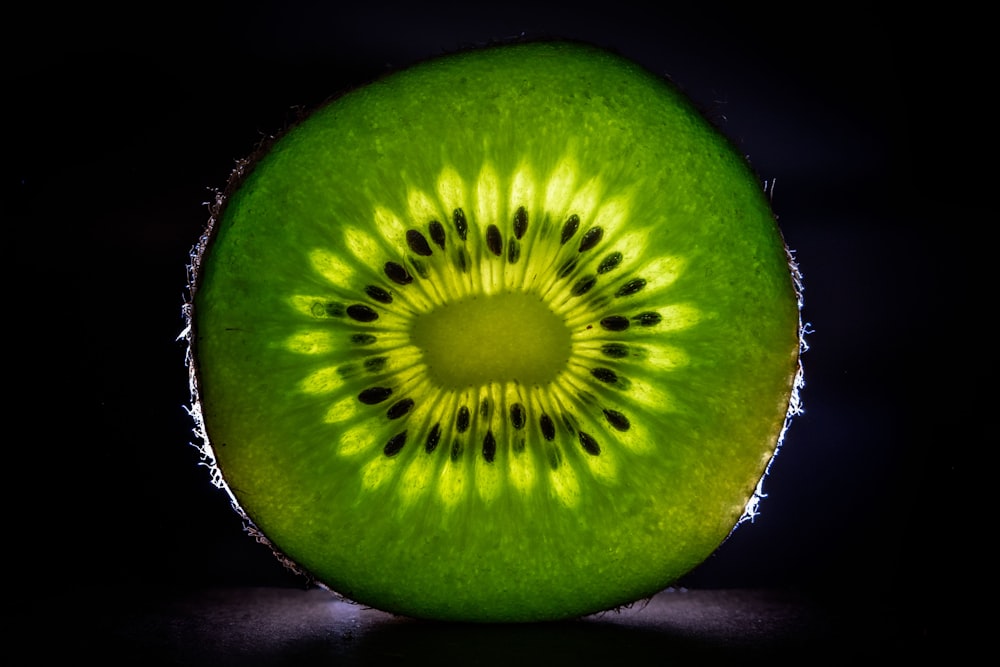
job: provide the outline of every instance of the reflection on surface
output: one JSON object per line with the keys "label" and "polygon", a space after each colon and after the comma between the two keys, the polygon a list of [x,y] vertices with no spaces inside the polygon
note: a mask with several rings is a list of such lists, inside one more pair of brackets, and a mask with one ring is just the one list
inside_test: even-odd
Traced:
{"label": "reflection on surface", "polygon": [[341,601],[320,589],[243,588],[214,590],[172,598],[165,602],[126,602],[107,608],[81,641],[99,656],[134,659],[142,664],[229,665],[378,664],[458,664],[519,666],[538,663],[583,665],[654,659],[688,664],[705,658],[812,654],[834,641],[826,618],[802,598],[773,591],[731,590],[667,590],[642,604],[573,621],[514,625],[438,623],[397,617]]}

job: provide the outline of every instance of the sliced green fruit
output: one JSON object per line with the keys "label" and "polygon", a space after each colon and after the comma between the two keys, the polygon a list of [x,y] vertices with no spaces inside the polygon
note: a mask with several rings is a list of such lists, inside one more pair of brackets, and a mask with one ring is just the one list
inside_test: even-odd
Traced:
{"label": "sliced green fruit", "polygon": [[656,593],[712,554],[748,510],[785,427],[798,382],[800,337],[798,278],[761,187],[745,161],[675,88],[624,59],[577,43],[528,43],[471,51],[417,65],[332,101],[286,132],[236,177],[194,256],[191,311],[192,374],[199,425],[222,480],[246,517],[284,559],[346,598],[394,613],[441,619],[512,621],[565,618],[618,606]]}

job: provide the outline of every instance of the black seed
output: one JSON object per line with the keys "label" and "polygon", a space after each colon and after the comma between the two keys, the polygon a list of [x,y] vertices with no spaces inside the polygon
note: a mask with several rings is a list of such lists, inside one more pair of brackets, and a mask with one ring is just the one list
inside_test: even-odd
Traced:
{"label": "black seed", "polygon": [[596,283],[596,276],[587,276],[578,280],[571,291],[574,296],[581,296],[591,290]]}
{"label": "black seed", "polygon": [[336,369],[338,374],[342,377],[348,377],[352,375],[357,371],[357,367],[352,364],[346,364],[348,365],[341,366]]}
{"label": "black seed", "polygon": [[392,393],[392,389],[387,387],[372,387],[359,392],[358,399],[363,403],[373,405],[380,403],[387,399]]}
{"label": "black seed", "polygon": [[409,273],[401,264],[390,261],[385,263],[384,267],[384,271],[388,278],[400,285],[405,285],[409,284],[413,281],[413,277]]}
{"label": "black seed", "polygon": [[510,416],[512,425],[515,429],[520,430],[525,426],[525,413],[523,405],[519,403],[514,403],[510,409]]}
{"label": "black seed", "polygon": [[609,424],[618,431],[628,431],[630,427],[630,421],[625,415],[618,411],[609,409],[604,409],[603,412]]}
{"label": "black seed", "polygon": [[407,414],[411,410],[414,405],[414,400],[409,398],[404,398],[393,404],[387,411],[386,415],[391,420],[397,419]]}
{"label": "black seed", "polygon": [[483,418],[488,418],[490,408],[489,399],[485,398],[481,400],[479,412]]}
{"label": "black seed", "polygon": [[494,224],[492,224],[487,227],[486,239],[489,250],[496,256],[501,256],[503,251],[503,246],[501,234],[499,228]]}
{"label": "black seed", "polygon": [[514,441],[513,448],[514,452],[523,452],[525,448],[525,438],[519,438]]}
{"label": "black seed", "polygon": [[462,406],[459,410],[456,420],[456,425],[458,433],[464,433],[469,428],[470,422],[470,411],[466,406]]}
{"label": "black seed", "polygon": [[429,256],[433,253],[426,239],[420,231],[413,229],[406,231],[406,238],[407,244],[412,251],[418,255],[423,256]]}
{"label": "black seed", "polygon": [[408,432],[404,431],[392,437],[385,445],[383,451],[386,457],[391,457],[399,453],[405,444],[407,435]]}
{"label": "black seed", "polygon": [[367,371],[372,372],[380,372],[385,366],[387,361],[387,357],[373,357],[365,360],[364,365]]}
{"label": "black seed", "polygon": [[600,322],[601,327],[610,331],[623,331],[629,328],[629,320],[623,316],[609,316],[602,319]]}
{"label": "black seed", "polygon": [[626,345],[617,343],[611,343],[602,345],[601,350],[604,355],[614,358],[623,358],[629,355],[629,349]]}
{"label": "black seed", "polygon": [[441,431],[440,424],[436,423],[429,434],[425,444],[425,450],[428,454],[435,450],[439,443]]}
{"label": "black seed", "polygon": [[464,248],[461,248],[456,254],[456,261],[460,270],[464,273],[468,272],[468,256]]}
{"label": "black seed", "polygon": [[600,227],[589,228],[582,238],[579,247],[579,252],[584,252],[593,248],[603,238],[603,229]]}
{"label": "black seed", "polygon": [[557,274],[559,278],[564,278],[568,276],[576,267],[577,263],[577,259],[575,257],[566,261],[562,266]]}
{"label": "black seed", "polygon": [[446,237],[443,225],[438,220],[432,220],[429,225],[429,231],[432,241],[441,248],[444,249]]}
{"label": "black seed", "polygon": [[591,369],[591,374],[600,381],[609,384],[615,384],[618,380],[618,376],[613,370],[606,368],[599,368]]}
{"label": "black seed", "polygon": [[385,304],[390,304],[393,300],[392,295],[384,289],[375,285],[368,285],[365,289],[366,294],[375,300]]}
{"label": "black seed", "polygon": [[631,318],[640,325],[646,327],[654,326],[658,324],[662,321],[662,317],[658,312],[643,312]]}
{"label": "black seed", "polygon": [[579,440],[584,450],[589,454],[593,456],[599,455],[601,451],[598,443],[592,436],[580,430],[579,435]]}
{"label": "black seed", "polygon": [[355,334],[351,336],[351,342],[360,345],[369,345],[375,343],[377,339],[374,335],[370,334]]}
{"label": "black seed", "polygon": [[457,462],[459,459],[463,451],[463,447],[461,442],[457,438],[453,442],[451,449],[450,457],[453,462]]}
{"label": "black seed", "polygon": [[343,304],[330,302],[322,305],[322,309],[321,314],[332,317],[341,317],[344,315],[345,311]]}
{"label": "black seed", "polygon": [[574,214],[569,216],[569,217],[564,224],[561,234],[560,241],[561,244],[565,244],[576,232],[579,226],[579,217],[575,214]]}
{"label": "black seed", "polygon": [[492,463],[494,460],[496,452],[496,442],[492,431],[488,431],[484,439],[482,450],[483,457],[487,463]]}
{"label": "black seed", "polygon": [[514,235],[519,241],[524,235],[528,226],[528,217],[526,209],[522,206],[517,209],[515,213],[513,223]]}
{"label": "black seed", "polygon": [[453,220],[455,227],[460,239],[464,242],[467,238],[468,224],[463,209],[458,208],[453,211]]}
{"label": "black seed", "polygon": [[513,239],[509,239],[508,246],[508,262],[512,264],[516,263],[519,259],[520,255],[520,245],[517,240]]}
{"label": "black seed", "polygon": [[429,275],[428,271],[425,264],[421,261],[413,257],[408,257],[409,262],[414,269],[422,278],[427,279]]}
{"label": "black seed", "polygon": [[555,431],[554,424],[550,417],[546,414],[542,414],[539,421],[542,433],[544,438],[549,441],[553,440],[555,436]]}
{"label": "black seed", "polygon": [[620,297],[632,295],[638,292],[644,288],[646,284],[646,279],[637,278],[629,281],[622,286],[615,294],[615,297]]}
{"label": "black seed", "polygon": [[353,319],[360,322],[370,322],[375,320],[379,317],[378,313],[368,306],[361,304],[354,304],[346,308],[347,314]]}
{"label": "black seed", "polygon": [[618,252],[613,252],[603,259],[598,268],[598,274],[604,274],[618,267],[623,259],[622,253]]}
{"label": "black seed", "polygon": [[423,257],[430,257],[434,252],[424,236],[419,230],[413,229],[406,229],[406,245],[410,246],[410,250]]}

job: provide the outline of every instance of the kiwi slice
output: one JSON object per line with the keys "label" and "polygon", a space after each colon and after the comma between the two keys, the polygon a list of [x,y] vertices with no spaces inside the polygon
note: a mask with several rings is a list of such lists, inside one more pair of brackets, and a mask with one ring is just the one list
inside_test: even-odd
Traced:
{"label": "kiwi slice", "polygon": [[292,566],[348,599],[399,614],[442,619],[520,621],[571,617],[622,605],[656,593],[706,558],[755,507],[761,481],[796,403],[801,335],[798,275],[757,178],[743,158],[674,86],[621,57],[579,43],[541,42],[488,47],[425,62],[338,97],[295,124],[236,171],[193,255],[188,316],[195,415],[210,463],[254,533]]}

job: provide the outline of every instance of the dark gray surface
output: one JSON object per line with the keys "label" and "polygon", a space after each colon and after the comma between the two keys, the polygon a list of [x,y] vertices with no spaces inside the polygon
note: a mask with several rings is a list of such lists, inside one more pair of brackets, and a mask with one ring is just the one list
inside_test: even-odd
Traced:
{"label": "dark gray surface", "polygon": [[507,666],[529,665],[650,664],[714,664],[751,659],[795,659],[807,664],[827,663],[835,658],[917,655],[939,647],[939,637],[902,624],[889,608],[868,609],[848,619],[799,593],[765,590],[668,590],[631,607],[571,621],[514,625],[437,623],[396,617],[339,600],[326,590],[258,587],[211,589],[163,597],[127,596],[107,599],[95,609],[86,609],[87,599],[78,597],[77,612],[66,614],[66,607],[48,606],[50,630],[63,620],[82,633],[78,644],[85,654],[108,661],[139,665],[162,664],[221,666],[417,664]]}

